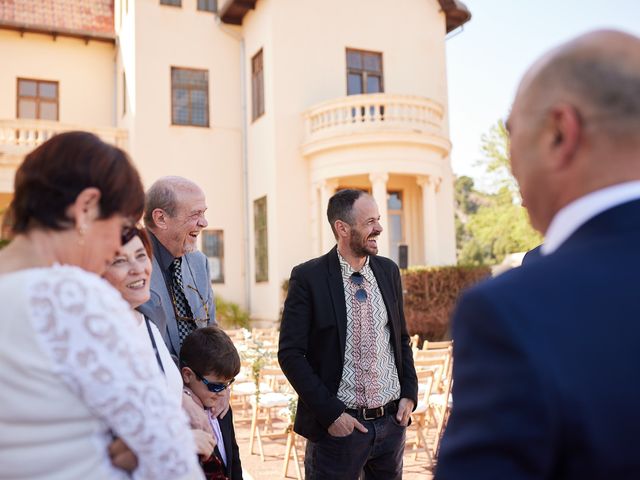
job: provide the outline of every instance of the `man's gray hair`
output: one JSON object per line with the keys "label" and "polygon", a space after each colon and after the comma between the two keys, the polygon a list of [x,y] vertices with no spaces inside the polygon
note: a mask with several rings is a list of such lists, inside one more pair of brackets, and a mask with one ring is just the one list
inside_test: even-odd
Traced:
{"label": "man's gray hair", "polygon": [[164,211],[171,217],[176,215],[178,207],[178,197],[176,191],[180,189],[185,189],[198,188],[196,184],[189,180],[182,177],[173,176],[159,178],[149,189],[146,193],[145,204],[144,221],[146,228],[152,228],[156,226],[153,217],[153,210],[160,209]]}

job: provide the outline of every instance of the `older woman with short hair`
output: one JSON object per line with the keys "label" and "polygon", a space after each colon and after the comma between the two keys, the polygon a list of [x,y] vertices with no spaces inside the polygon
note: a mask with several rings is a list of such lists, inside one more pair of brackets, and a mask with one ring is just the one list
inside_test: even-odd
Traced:
{"label": "older woman with short hair", "polygon": [[127,242],[143,210],[144,194],[138,174],[124,152],[85,132],[70,132],[53,137],[28,155],[16,173],[14,195],[9,214],[14,240],[0,252],[0,338],[4,339],[0,355],[0,382],[3,386],[0,415],[0,478],[45,478],[54,480],[131,478],[127,473],[112,466],[107,449],[115,435],[122,439],[138,457],[138,466],[133,475],[134,479],[201,478],[192,438],[177,399],[169,395],[151,348],[135,335],[136,323],[129,308],[117,291],[100,277],[122,244]]}

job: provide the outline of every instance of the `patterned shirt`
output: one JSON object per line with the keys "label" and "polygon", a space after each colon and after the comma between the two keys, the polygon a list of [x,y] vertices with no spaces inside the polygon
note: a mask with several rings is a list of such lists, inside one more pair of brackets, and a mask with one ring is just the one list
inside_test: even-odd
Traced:
{"label": "patterned shirt", "polygon": [[[347,315],[346,341],[343,372],[337,396],[348,408],[366,407],[371,408],[382,406],[400,397],[400,385],[392,346],[387,310],[377,282],[369,263],[369,257],[360,272],[355,272],[344,258],[338,253],[343,281]],[[354,273],[362,275],[358,283],[351,278]],[[363,289],[366,294],[358,291]]]}

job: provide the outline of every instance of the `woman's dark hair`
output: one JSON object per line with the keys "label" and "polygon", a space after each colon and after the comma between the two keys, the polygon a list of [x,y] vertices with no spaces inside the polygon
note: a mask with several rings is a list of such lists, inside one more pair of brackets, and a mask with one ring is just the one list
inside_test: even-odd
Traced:
{"label": "woman's dark hair", "polygon": [[134,221],[139,220],[144,208],[144,190],[138,173],[125,152],[114,146],[107,144],[91,133],[79,131],[73,131],[56,135],[28,154],[16,173],[14,187],[14,197],[10,207],[11,230],[13,234],[24,233],[35,227],[57,230],[64,230],[74,226],[66,211],[84,189],[95,186],[101,193],[99,202],[100,218],[104,219],[119,214]]}
{"label": "woman's dark hair", "polygon": [[136,230],[134,236],[139,237],[141,241],[150,260],[153,256],[153,250],[149,235],[145,229],[138,226],[135,226]]}
{"label": "woman's dark hair", "polygon": [[187,366],[200,376],[213,374],[228,379],[234,378],[239,373],[241,366],[240,357],[230,337],[217,326],[196,329],[185,338],[180,351],[180,362],[182,366]]}

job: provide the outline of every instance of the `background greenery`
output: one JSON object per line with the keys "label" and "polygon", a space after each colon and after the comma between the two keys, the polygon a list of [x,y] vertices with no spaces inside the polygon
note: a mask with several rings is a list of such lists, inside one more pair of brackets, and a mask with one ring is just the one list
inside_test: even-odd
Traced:
{"label": "background greenery", "polygon": [[522,206],[518,186],[510,170],[508,152],[508,135],[503,122],[499,120],[482,138],[481,146],[483,157],[478,163],[483,167],[487,182],[487,187],[485,191],[476,188],[474,180],[467,176],[458,177],[455,182],[456,224],[456,233],[458,264],[473,266],[499,264],[508,253],[527,251],[542,243],[542,236],[530,226],[528,214]]}

